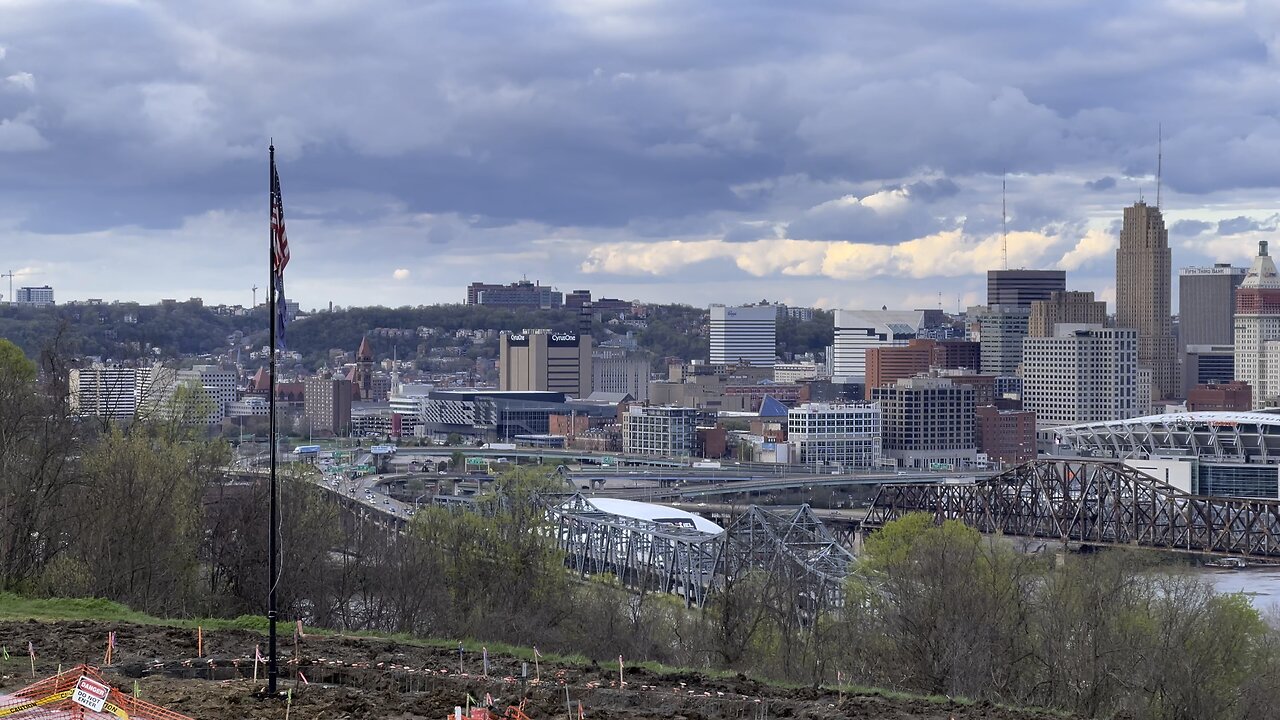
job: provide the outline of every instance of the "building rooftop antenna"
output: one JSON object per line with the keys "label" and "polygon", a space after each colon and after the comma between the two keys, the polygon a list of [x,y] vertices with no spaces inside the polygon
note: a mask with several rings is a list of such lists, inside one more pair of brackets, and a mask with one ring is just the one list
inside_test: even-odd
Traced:
{"label": "building rooftop antenna", "polygon": [[1002,174],[1002,258],[1004,270],[1008,271],[1007,223],[1007,185],[1006,183],[1007,171]]}
{"label": "building rooftop antenna", "polygon": [[1157,170],[1157,185],[1156,208],[1160,209],[1161,205],[1162,173],[1162,123],[1158,123],[1158,147]]}

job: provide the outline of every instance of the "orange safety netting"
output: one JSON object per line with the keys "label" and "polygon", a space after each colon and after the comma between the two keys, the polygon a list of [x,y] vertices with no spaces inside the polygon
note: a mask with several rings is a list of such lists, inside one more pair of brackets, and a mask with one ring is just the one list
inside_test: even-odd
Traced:
{"label": "orange safety netting", "polygon": [[79,665],[66,671],[27,686],[10,694],[0,696],[0,718],[13,718],[17,720],[28,718],[54,719],[75,718],[134,720],[193,720],[188,717],[136,698],[111,687],[102,712],[97,712],[73,702],[71,698],[82,675],[108,685],[97,668],[89,665]]}

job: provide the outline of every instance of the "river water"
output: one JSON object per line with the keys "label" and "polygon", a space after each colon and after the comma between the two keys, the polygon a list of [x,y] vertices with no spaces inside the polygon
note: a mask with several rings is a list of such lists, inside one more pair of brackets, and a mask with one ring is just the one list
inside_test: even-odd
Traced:
{"label": "river water", "polygon": [[1199,568],[1195,572],[1199,573],[1220,592],[1229,593],[1243,592],[1248,596],[1256,609],[1265,613],[1274,609],[1280,611],[1280,567],[1253,567],[1240,570],[1226,570],[1206,568]]}

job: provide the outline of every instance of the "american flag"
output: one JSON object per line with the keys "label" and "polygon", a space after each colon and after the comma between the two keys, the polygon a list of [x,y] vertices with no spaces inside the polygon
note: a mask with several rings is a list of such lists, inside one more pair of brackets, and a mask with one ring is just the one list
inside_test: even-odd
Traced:
{"label": "american flag", "polygon": [[272,248],[272,271],[274,276],[281,277],[290,259],[284,216],[282,197],[279,178],[274,158],[274,151],[272,147],[271,160],[271,226]]}

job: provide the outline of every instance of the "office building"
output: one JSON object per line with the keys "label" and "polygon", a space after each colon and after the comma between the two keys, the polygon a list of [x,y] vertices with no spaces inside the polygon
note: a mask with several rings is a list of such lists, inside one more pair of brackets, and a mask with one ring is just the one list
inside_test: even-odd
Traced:
{"label": "office building", "polygon": [[950,379],[937,377],[915,377],[899,380],[892,385],[872,389],[871,399],[880,405],[883,425],[883,457],[897,461],[898,466],[922,469],[955,469],[972,466],[977,458],[975,427],[975,399],[973,387],[954,384]]}
{"label": "office building", "polygon": [[351,429],[353,384],[348,378],[321,376],[306,379],[304,383],[304,412],[303,417],[310,435],[330,434],[336,436],[345,436],[350,434]]}
{"label": "office building", "polygon": [[1018,465],[1035,459],[1037,455],[1036,448],[1036,417],[1033,411],[1004,411],[992,405],[980,405],[976,410],[976,439],[979,452],[986,454],[989,462],[994,463],[1001,468]]}
{"label": "office building", "polygon": [[773,366],[773,382],[786,384],[800,382],[798,381],[816,379],[822,374],[823,370],[816,362],[797,362],[783,363],[779,362]]}
{"label": "office building", "polygon": [[987,274],[987,306],[1029,307],[1033,301],[1048,300],[1053,292],[1062,292],[1066,290],[1066,272],[1059,270],[1039,270],[1014,269],[1010,270],[990,270]]}
{"label": "office building", "polygon": [[709,329],[710,343],[709,362],[714,365],[733,365],[743,362],[762,367],[771,367],[775,364],[777,352],[776,339],[777,309],[774,305],[728,306],[716,304],[710,306],[710,322]]}
{"label": "office building", "polygon": [[1171,313],[1171,257],[1167,233],[1160,209],[1140,201],[1124,209],[1122,231],[1116,255],[1116,327],[1136,329],[1138,341],[1138,365],[1152,369],[1152,399],[1156,401],[1177,397],[1180,393],[1181,381],[1176,372],[1176,352]]}
{"label": "office building", "polygon": [[1214,383],[1194,386],[1187,395],[1187,412],[1222,411],[1235,411],[1246,412],[1252,410],[1252,393],[1249,385],[1241,382],[1229,382],[1220,384]]}
{"label": "office building", "polygon": [[39,306],[50,306],[55,304],[54,297],[54,291],[50,285],[35,287],[20,287],[15,294],[14,300],[17,304],[21,304]]}
{"label": "office building", "polygon": [[879,465],[882,451],[881,407],[874,403],[847,403],[843,404],[805,403],[790,409],[787,414],[787,441],[792,447],[793,462],[811,466],[831,467],[843,470],[855,468],[869,468]]}
{"label": "office building", "polygon": [[600,392],[630,395],[633,400],[643,403],[649,400],[649,383],[651,379],[651,356],[641,352],[631,352],[617,348],[596,348],[592,354],[592,378],[591,389],[594,394]]}
{"label": "office building", "polygon": [[211,425],[220,423],[226,416],[228,406],[236,400],[239,378],[235,370],[226,370],[216,365],[196,365],[188,370],[177,370],[176,375],[176,384],[200,395],[197,407],[203,410],[200,418],[191,417],[190,422],[200,422]]}
{"label": "office building", "polygon": [[1235,379],[1235,349],[1233,344],[1223,345],[1185,345],[1183,376],[1187,381],[1192,383],[1191,387],[1212,383],[1227,383]]}
{"label": "office building", "polygon": [[1230,346],[1234,341],[1234,319],[1236,290],[1246,277],[1246,268],[1234,267],[1227,263],[1218,263],[1210,267],[1186,267],[1179,270],[1178,282],[1179,304],[1179,344],[1183,365],[1182,380],[1184,392],[1194,386],[1203,382],[1194,375],[1195,366],[1190,357],[1193,347],[1214,346]]}
{"label": "office building", "polygon": [[1137,331],[1129,328],[1111,328],[1058,324],[1056,336],[1025,339],[1022,370],[1023,385],[1022,394],[1023,409],[1034,412],[1040,425],[1066,425],[1126,419],[1140,415],[1137,358]]}
{"label": "office building", "polygon": [[592,393],[592,349],[590,336],[575,332],[555,332],[548,330],[526,330],[520,333],[503,332],[500,336],[499,355],[499,386],[501,391],[535,391],[560,392],[576,398],[585,398]]}
{"label": "office building", "polygon": [[1022,346],[1027,334],[1031,310],[1030,306],[992,305],[970,307],[967,314],[976,339],[980,342],[981,351],[980,371],[985,374],[1002,375],[1015,375],[1022,358]]}
{"label": "office building", "polygon": [[1028,337],[1051,337],[1054,333],[1054,327],[1057,323],[1106,325],[1108,321],[1106,302],[1095,300],[1093,291],[1054,291],[1047,300],[1032,301],[1027,333]]}
{"label": "office building", "polygon": [[471,305],[486,305],[512,307],[541,308],[557,308],[563,306],[563,294],[550,286],[542,286],[536,282],[522,280],[506,285],[490,284],[475,282],[468,286],[466,304]]}
{"label": "office building", "polygon": [[841,384],[865,384],[866,366],[865,351],[872,348],[907,345],[926,324],[926,311],[902,311],[881,309],[877,310],[836,310],[834,314],[834,343],[831,354],[833,382]]}
{"label": "office building", "polygon": [[622,415],[623,453],[665,457],[679,457],[693,455],[697,442],[697,430],[700,411],[694,408],[658,406],[630,405]]}
{"label": "office building", "polygon": [[1236,292],[1236,307],[1233,327],[1235,379],[1248,384],[1252,389],[1253,408],[1269,407],[1280,395],[1280,281],[1274,261],[1269,257],[1267,241],[1260,241],[1257,255]]}
{"label": "office building", "polygon": [[866,364],[864,398],[869,398],[871,388],[894,383],[899,379],[912,377],[934,369],[958,370],[966,367],[971,373],[978,369],[980,362],[980,343],[961,340],[912,339],[904,346],[895,346],[872,348],[865,351]]}
{"label": "office building", "polygon": [[71,412],[78,415],[112,419],[128,419],[134,417],[137,406],[137,369],[111,365],[95,365],[88,368],[72,369],[69,374],[69,397]]}

